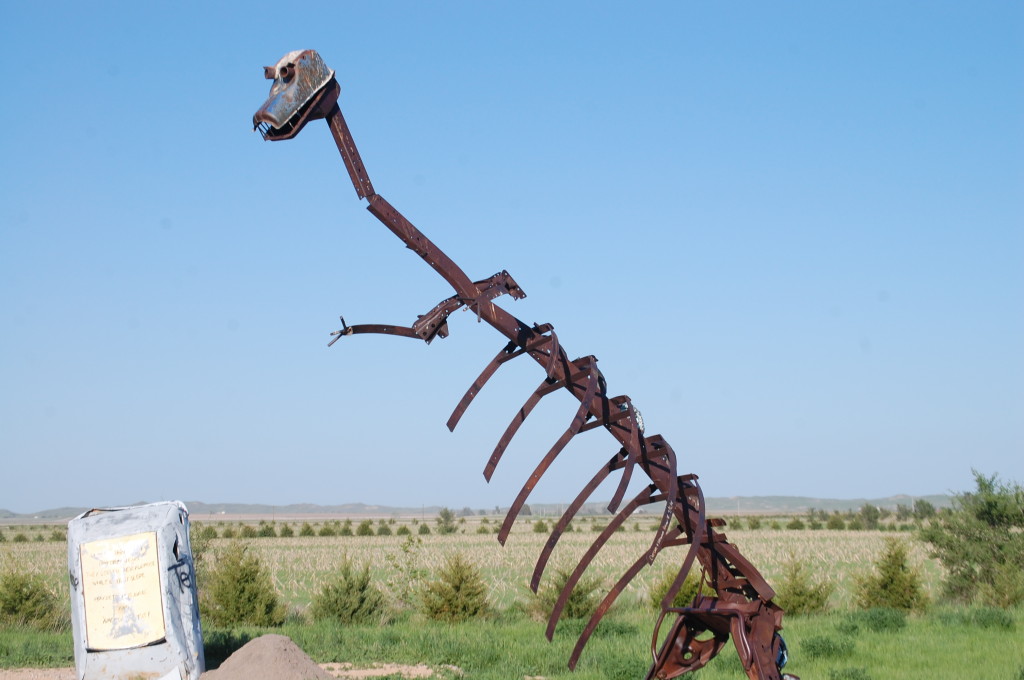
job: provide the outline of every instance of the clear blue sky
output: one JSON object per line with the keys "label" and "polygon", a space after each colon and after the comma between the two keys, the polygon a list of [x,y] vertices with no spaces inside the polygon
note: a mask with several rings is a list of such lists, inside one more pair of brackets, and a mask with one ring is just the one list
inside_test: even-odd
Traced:
{"label": "clear blue sky", "polygon": [[[261,69],[292,49],[314,48],[338,74],[343,109],[376,188],[477,279],[508,268],[530,297],[501,303],[526,321],[553,323],[570,354],[596,354],[613,393],[627,393],[680,456],[681,471],[698,473],[708,496],[797,495],[848,498],[970,489],[972,468],[1024,481],[1024,6],[1017,2],[711,3],[249,3],[221,6],[205,3],[7,3],[0,29],[8,60],[0,154],[0,507],[18,511],[177,498],[213,502],[505,506],[575,412],[569,395],[553,395],[533,414],[488,486],[480,471],[507,422],[543,376],[537,365],[512,362],[490,383],[453,435],[443,426],[452,406],[504,340],[466,313],[452,317],[450,338],[432,344],[364,335],[325,348],[340,313],[351,323],[409,323],[452,291],[365,210],[351,188],[325,125],[315,122],[294,141],[269,144],[250,131],[250,119],[269,91]],[[576,438],[530,500],[567,502],[616,448],[613,438],[598,430]]]}

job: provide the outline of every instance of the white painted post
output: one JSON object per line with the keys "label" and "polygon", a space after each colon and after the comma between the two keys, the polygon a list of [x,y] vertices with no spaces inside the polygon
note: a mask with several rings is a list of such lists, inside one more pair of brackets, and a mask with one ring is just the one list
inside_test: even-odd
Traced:
{"label": "white painted post", "polygon": [[76,677],[80,680],[127,680],[141,677],[165,680],[198,680],[205,667],[196,585],[190,544],[188,512],[183,503],[172,501],[136,506],[88,510],[68,523],[68,556]]}

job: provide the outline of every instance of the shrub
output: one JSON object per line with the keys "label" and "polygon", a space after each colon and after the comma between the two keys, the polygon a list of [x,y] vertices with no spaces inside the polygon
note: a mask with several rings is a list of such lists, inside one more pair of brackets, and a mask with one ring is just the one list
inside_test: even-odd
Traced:
{"label": "shrub", "polygon": [[[597,578],[585,573],[576,584],[570,594],[562,613],[562,618],[571,619],[579,619],[588,617],[596,608],[598,603],[597,596],[602,584]],[[546,583],[531,600],[528,607],[530,614],[536,618],[543,620],[548,618],[568,581],[572,574],[569,570],[557,569],[553,578]]]}
{"label": "shrub", "polygon": [[312,618],[317,621],[331,619],[343,624],[380,623],[386,618],[384,596],[371,582],[369,563],[364,564],[360,569],[355,568],[350,559],[346,556],[338,570],[313,598],[310,610]]}
{"label": "shrub", "polygon": [[829,670],[829,680],[871,680],[871,677],[868,673],[866,668],[854,667],[849,668]]}
{"label": "shrub", "polygon": [[240,528],[239,535],[242,538],[254,538],[258,536],[256,528],[250,525],[244,525]]}
{"label": "shrub", "polygon": [[452,622],[462,621],[485,614],[488,610],[486,600],[487,590],[479,569],[460,554],[457,553],[447,558],[436,579],[426,584],[421,594],[423,610],[427,617],[431,619]]}
{"label": "shrub", "polygon": [[366,519],[361,521],[357,527],[355,533],[358,536],[370,536],[374,535],[373,523],[370,519]]}
{"label": "shrub", "polygon": [[7,540],[5,535],[2,530],[1,532],[0,530],[0,543],[6,542]]}
{"label": "shrub", "polygon": [[324,524],[317,533],[322,537],[332,537],[338,535],[334,527],[330,524]]}
{"label": "shrub", "polygon": [[927,598],[923,588],[922,579],[918,570],[910,567],[907,563],[908,550],[905,543],[895,538],[887,538],[885,550],[876,563],[873,572],[856,577],[857,605],[864,609],[884,607],[910,611],[923,609],[927,603]]}
{"label": "shrub", "polygon": [[749,529],[754,530],[759,530],[762,526],[762,522],[760,518],[752,516],[748,519],[748,523]]}
{"label": "shrub", "polygon": [[428,535],[432,533],[428,525],[424,523],[419,525],[418,532],[419,535]]}
{"label": "shrub", "polygon": [[442,507],[436,520],[438,533],[442,535],[452,534],[457,531],[454,514],[448,507]]}
{"label": "shrub", "polygon": [[296,534],[289,524],[284,524],[279,531],[279,535],[284,538],[292,537]]}
{"label": "shrub", "polygon": [[906,625],[906,611],[883,607],[863,611],[851,613],[838,627],[840,632],[851,634],[864,630],[875,632],[893,632],[903,629]]}
{"label": "shrub", "polygon": [[26,534],[19,532],[13,538],[13,543],[23,543],[30,542]]}
{"label": "shrub", "polygon": [[[691,605],[695,599],[702,584],[702,574],[699,570],[691,569],[672,602],[672,607],[686,607]],[[679,571],[672,569],[666,569],[652,585],[649,594],[649,602],[653,609],[660,609],[662,601],[671,587]],[[716,597],[715,590],[705,583],[701,592],[704,597]]]}
{"label": "shrub", "polygon": [[790,530],[802,530],[806,528],[805,523],[798,517],[794,517],[791,521],[786,524],[786,528]]}
{"label": "shrub", "polygon": [[386,554],[384,559],[393,567],[395,575],[388,585],[391,593],[400,606],[412,608],[415,603],[422,582],[426,573],[419,565],[419,553],[422,547],[422,539],[415,537],[409,533],[400,545],[401,555],[391,554]]}
{"label": "shrub", "polygon": [[192,535],[193,539],[197,537],[209,541],[218,537],[217,530],[213,526],[193,524],[192,527]]}
{"label": "shrub", "polygon": [[532,529],[534,533],[547,533],[549,530],[548,524],[543,520],[539,520],[533,523],[533,529]]}
{"label": "shrub", "polygon": [[779,521],[777,520],[772,520],[769,525],[769,528],[773,530],[781,530],[781,525]]}
{"label": "shrub", "polygon": [[312,525],[308,522],[304,522],[300,528],[299,533],[299,537],[306,537],[315,536],[316,533]]}
{"label": "shrub", "polygon": [[9,570],[0,575],[0,626],[25,626],[41,630],[63,631],[69,627],[70,619],[63,607],[58,606],[57,595],[47,587],[41,576],[18,571]]}
{"label": "shrub", "polygon": [[407,525],[401,524],[395,532],[396,535],[401,536],[406,536],[411,535],[411,531]]}
{"label": "shrub", "polygon": [[930,517],[930,524],[921,530],[921,538],[931,544],[934,556],[939,558],[948,571],[944,589],[947,595],[961,602],[980,600],[987,605],[1009,607],[1024,601],[1024,488],[1016,484],[999,482],[997,475],[986,476],[974,470],[976,491],[955,495],[952,511],[937,513],[928,506],[914,516]]}
{"label": "shrub", "polygon": [[200,606],[203,618],[215,626],[225,627],[237,624],[260,626],[278,626],[285,620],[285,609],[280,600],[269,575],[257,557],[248,553],[247,546],[238,542],[233,542],[219,554],[203,586],[200,598]]}
{"label": "shrub", "polygon": [[854,649],[854,641],[849,638],[836,638],[824,636],[813,636],[801,642],[801,650],[809,659],[824,658],[842,658],[850,656]]}
{"label": "shrub", "polygon": [[379,524],[376,530],[376,535],[381,536],[389,536],[393,534],[391,528],[386,524]]}
{"label": "shrub", "polygon": [[783,566],[783,575],[778,584],[776,601],[789,615],[800,615],[824,612],[828,605],[828,600],[835,588],[834,584],[826,580],[816,581],[813,577],[810,567],[791,554],[789,559]]}
{"label": "shrub", "polygon": [[826,528],[830,530],[842,530],[846,529],[846,524],[841,515],[837,511],[829,516],[826,522]]}
{"label": "shrub", "polygon": [[277,533],[273,525],[262,523],[257,531],[257,536],[262,537],[277,537]]}
{"label": "shrub", "polygon": [[493,532],[488,528],[488,526],[482,524],[477,527],[476,534],[489,534]]}
{"label": "shrub", "polygon": [[938,618],[943,624],[959,627],[972,627],[1011,630],[1015,628],[1014,616],[1004,609],[993,607],[981,607],[961,611],[941,613]]}

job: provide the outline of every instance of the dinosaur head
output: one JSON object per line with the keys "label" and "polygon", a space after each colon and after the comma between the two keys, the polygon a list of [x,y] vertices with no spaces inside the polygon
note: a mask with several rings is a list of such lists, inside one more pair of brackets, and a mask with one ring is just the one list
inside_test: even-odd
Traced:
{"label": "dinosaur head", "polygon": [[302,50],[290,52],[280,59],[276,65],[265,67],[265,77],[273,81],[268,99],[253,117],[254,130],[259,130],[265,140],[274,141],[293,138],[309,121],[325,117],[337,100],[340,88],[334,77],[334,71],[329,69],[315,50]]}

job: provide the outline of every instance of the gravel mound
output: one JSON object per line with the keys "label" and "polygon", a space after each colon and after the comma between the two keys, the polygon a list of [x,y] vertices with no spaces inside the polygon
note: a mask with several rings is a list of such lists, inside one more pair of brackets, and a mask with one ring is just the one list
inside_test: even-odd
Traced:
{"label": "gravel mound", "polygon": [[202,680],[334,680],[333,676],[319,666],[288,637],[271,633],[252,640],[237,650],[221,664],[218,669],[206,672],[201,676]]}

